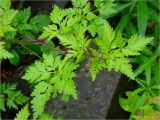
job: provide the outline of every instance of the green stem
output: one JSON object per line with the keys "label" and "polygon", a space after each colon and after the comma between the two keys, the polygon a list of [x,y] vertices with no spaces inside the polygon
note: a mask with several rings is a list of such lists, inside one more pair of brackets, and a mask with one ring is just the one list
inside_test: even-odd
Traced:
{"label": "green stem", "polygon": [[129,11],[129,13],[132,13],[133,9],[136,4],[136,2],[137,1],[133,0],[133,3]]}
{"label": "green stem", "polygon": [[17,43],[22,46],[24,48],[28,50],[40,59],[43,60],[41,56],[40,56],[35,52],[24,45],[19,42]]}
{"label": "green stem", "polygon": [[142,73],[147,66],[160,55],[160,46],[158,46],[158,47],[151,57],[143,64],[138,67],[135,71],[134,73],[134,77],[135,77]]}
{"label": "green stem", "polygon": [[[60,50],[48,44],[47,44],[44,42],[44,43],[40,45],[42,45],[52,50],[52,51],[56,51],[60,53],[61,54],[62,54],[64,53]],[[20,33],[21,37],[23,37],[23,39],[24,39],[28,42],[32,44],[36,42],[35,41],[34,39],[32,40],[29,39],[33,39],[28,37],[29,36],[25,36],[21,34]]]}
{"label": "green stem", "polygon": [[18,44],[29,51],[40,59],[43,60],[42,57],[41,57],[35,52],[21,43],[20,42],[19,40],[7,40],[7,42],[16,43]]}

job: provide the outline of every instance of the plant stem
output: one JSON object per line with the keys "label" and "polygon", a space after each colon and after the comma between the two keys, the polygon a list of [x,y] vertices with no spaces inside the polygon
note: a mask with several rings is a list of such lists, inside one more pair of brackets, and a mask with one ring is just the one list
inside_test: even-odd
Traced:
{"label": "plant stem", "polygon": [[[43,42],[40,44],[48,48],[49,48],[54,51],[56,51],[62,54],[64,53],[60,50],[50,45],[45,43],[46,42]],[[25,36],[21,34],[20,34],[22,38],[23,36],[23,39],[27,40],[27,42],[33,43],[37,43],[38,41],[38,40],[34,40],[34,38],[30,38],[27,36]],[[40,41],[41,40],[39,40],[39,41]]]}
{"label": "plant stem", "polygon": [[137,1],[133,0],[133,3],[129,11],[129,13],[132,13],[133,9],[136,4],[136,2]]}
{"label": "plant stem", "polygon": [[35,52],[21,43],[20,42],[19,40],[10,40],[12,41],[6,40],[9,42],[13,43],[17,43],[18,44],[32,53],[40,59],[43,60],[42,57],[41,57]]}
{"label": "plant stem", "polygon": [[160,46],[158,46],[158,47],[154,53],[145,63],[140,65],[135,71],[134,73],[134,77],[138,76],[141,72],[142,73],[147,66],[160,55]]}

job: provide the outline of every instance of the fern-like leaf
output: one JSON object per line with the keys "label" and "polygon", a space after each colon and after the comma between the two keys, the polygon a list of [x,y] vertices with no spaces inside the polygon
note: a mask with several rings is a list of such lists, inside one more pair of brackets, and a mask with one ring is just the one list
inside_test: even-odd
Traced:
{"label": "fern-like leaf", "polygon": [[143,49],[152,39],[153,38],[147,38],[136,35],[132,36],[128,41],[127,44],[124,40],[121,34],[122,33],[117,33],[116,38],[112,41],[110,49],[108,54],[105,55],[107,59],[106,58],[107,67],[109,70],[114,69],[123,73],[132,79],[134,79],[133,75],[132,66],[131,66],[129,58],[126,57],[131,56],[139,55],[140,53]]}
{"label": "fern-like leaf", "polygon": [[[65,11],[62,9],[61,9],[56,5],[55,5],[53,10],[50,15],[52,16],[50,17],[52,22],[57,24],[61,24],[60,23],[63,19],[65,15]],[[55,18],[55,16],[56,16],[56,17]]]}
{"label": "fern-like leaf", "polygon": [[0,86],[1,93],[6,94],[7,94],[12,91],[16,90],[16,88],[17,84],[15,83],[10,84],[2,83]]}
{"label": "fern-like leaf", "polygon": [[83,54],[87,49],[87,48],[89,45],[91,41],[86,39],[85,39],[83,34],[79,36],[77,36],[73,34],[64,34],[66,35],[61,35],[57,37],[60,39],[62,45],[66,46],[67,48],[72,49],[68,51],[68,55],[67,53],[66,59],[70,58],[77,57],[77,61],[81,61],[81,58]]}
{"label": "fern-like leaf", "polygon": [[4,42],[0,42],[0,52],[1,50],[0,55],[0,61],[3,59],[12,58],[14,56],[6,50],[4,46],[5,43]]}
{"label": "fern-like leaf", "polygon": [[49,84],[45,82],[41,82],[37,84],[33,92],[32,91],[33,100],[31,101],[33,110],[34,112],[33,114],[35,120],[39,115],[41,115],[43,113],[45,106],[46,103],[49,99],[51,95],[52,90],[53,92],[53,87]]}
{"label": "fern-like leaf", "polygon": [[135,35],[131,37],[128,41],[128,42],[127,46],[122,49],[123,54],[126,56],[132,56],[139,55],[140,54],[140,50],[141,52],[145,46],[149,43],[150,43],[153,38],[146,38],[141,36]]}
{"label": "fern-like leaf", "polygon": [[20,92],[18,91],[14,92],[12,91],[8,93],[8,97],[7,100],[8,98],[7,105],[9,108],[13,108],[18,109],[17,105],[21,105],[27,101],[29,99]]}
{"label": "fern-like leaf", "polygon": [[114,71],[119,71],[124,74],[128,76],[129,78],[134,79],[133,75],[132,66],[130,63],[129,59],[127,58],[116,58],[118,59],[114,58],[116,59],[112,61],[109,62],[111,63],[107,62],[109,67],[110,68],[116,70]]}
{"label": "fern-like leaf", "polygon": [[29,115],[30,115],[28,107],[28,105],[24,106],[17,114],[15,120],[28,120]]}
{"label": "fern-like leaf", "polygon": [[97,75],[99,72],[100,71],[104,68],[106,67],[104,66],[106,66],[104,61],[100,59],[92,59],[90,66],[89,71],[92,77],[93,82],[95,80]]}
{"label": "fern-like leaf", "polygon": [[41,34],[39,38],[47,38],[47,40],[50,40],[58,35],[58,29],[56,25],[49,25],[48,27],[44,27],[44,29],[45,31]]}
{"label": "fern-like leaf", "polygon": [[54,120],[53,116],[47,113],[42,113],[39,118],[41,120]]}
{"label": "fern-like leaf", "polygon": [[38,33],[43,31],[44,30],[43,27],[45,27],[50,23],[50,19],[48,15],[37,15],[32,18],[31,19],[29,23],[31,26],[31,31],[35,32],[33,33]]}
{"label": "fern-like leaf", "polygon": [[12,9],[10,9],[11,4],[10,0],[0,0],[0,17],[1,15],[0,20],[0,37],[4,37],[4,34],[8,32],[14,31],[16,30],[12,27],[11,23],[12,25],[13,20],[17,13],[17,11]]}
{"label": "fern-like leaf", "polygon": [[31,83],[37,83],[43,80],[45,81],[46,80],[51,76],[51,73],[49,71],[48,72],[44,63],[40,61],[36,61],[33,65],[32,63],[32,66],[31,66],[27,69],[25,74],[22,78],[27,80]]}
{"label": "fern-like leaf", "polygon": [[28,24],[28,21],[30,17],[31,13],[31,8],[27,8],[18,12],[14,19],[13,25],[17,30],[21,32],[27,30],[31,30],[31,25]]}
{"label": "fern-like leaf", "polygon": [[0,8],[2,8],[7,11],[10,10],[11,3],[10,0],[0,0]]}
{"label": "fern-like leaf", "polygon": [[88,1],[89,0],[72,0],[72,3],[74,7],[79,8],[83,8],[85,5],[86,7],[86,5]]}
{"label": "fern-like leaf", "polygon": [[1,93],[0,98],[1,103],[0,104],[0,109],[4,111],[5,111],[5,106],[7,106],[9,108],[13,108],[18,109],[18,105],[22,105],[24,103],[28,100],[28,97],[24,96],[20,91],[16,91],[16,84],[12,83],[14,84],[8,84],[4,83],[0,85],[0,89]]}
{"label": "fern-like leaf", "polygon": [[77,70],[78,65],[72,62],[73,61],[61,60],[61,57],[54,54],[43,54],[44,61],[37,61],[33,64],[27,69],[25,75],[22,77],[32,83],[36,84],[35,87],[35,88],[32,94],[33,98],[32,102],[32,106],[34,113],[34,118],[37,118],[44,110],[45,105],[46,103],[53,94],[53,96],[58,93],[69,97],[72,96],[73,96],[74,99],[77,99],[77,92],[76,87],[73,80],[72,80],[75,76],[76,75],[74,71],[76,68]]}
{"label": "fern-like leaf", "polygon": [[94,4],[97,8],[101,16],[102,15],[106,15],[104,16],[111,14],[111,13],[115,13],[116,11],[112,8],[117,4],[112,3],[116,0],[94,0]]}

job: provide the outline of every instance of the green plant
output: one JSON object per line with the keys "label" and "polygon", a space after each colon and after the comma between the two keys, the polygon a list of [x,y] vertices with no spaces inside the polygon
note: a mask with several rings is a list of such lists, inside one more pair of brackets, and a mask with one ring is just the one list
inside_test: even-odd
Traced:
{"label": "green plant", "polygon": [[[17,12],[18,11],[16,11],[12,9],[10,9],[10,3],[11,5],[10,1],[6,1],[0,0],[0,18],[1,16],[0,23],[0,37],[4,37],[4,34],[11,31],[15,31],[15,30],[11,25],[12,22],[14,17],[15,17],[15,16]],[[5,49],[4,45],[5,43],[0,41],[0,52],[1,50],[0,55],[0,61],[3,59],[14,57]]]}
{"label": "green plant", "polygon": [[141,63],[139,67],[135,70],[134,75],[135,76],[136,76],[135,80],[138,84],[139,86],[136,90],[132,91],[126,92],[126,94],[128,98],[126,99],[121,97],[119,98],[119,102],[122,108],[126,111],[131,112],[131,114],[130,118],[140,119],[138,118],[144,119],[150,116],[158,116],[160,112],[160,105],[159,100],[160,96],[159,91],[160,90],[159,75],[160,68],[159,64],[156,59],[160,54],[160,47],[158,47],[155,52],[151,54],[149,58],[148,58],[144,55],[139,56],[138,61]]}
{"label": "green plant", "polygon": [[51,55],[44,54],[43,57],[43,62],[39,61],[37,61],[31,66],[27,69],[25,74],[23,77],[23,79],[25,79],[29,81],[31,83],[35,85],[35,88],[33,92],[32,91],[33,100],[31,101],[34,114],[33,114],[36,119],[41,113],[43,113],[46,102],[51,98],[49,97],[56,97],[57,95],[57,93],[62,94],[63,94],[62,99],[66,101],[68,101],[69,97],[72,96],[73,96],[74,99],[77,99],[77,94],[76,87],[74,83],[73,78],[76,74],[73,72],[78,66],[72,62],[70,61],[68,62],[64,60],[62,61],[60,56],[58,56],[50,54]]}
{"label": "green plant", "polygon": [[0,110],[5,111],[6,111],[6,105],[9,109],[10,108],[18,109],[18,105],[21,105],[25,103],[26,101],[27,103],[28,97],[24,96],[20,91],[16,91],[16,84],[13,83],[11,84],[2,83],[0,86],[0,94],[1,92],[0,97]]}
{"label": "green plant", "polygon": [[4,46],[5,43],[4,42],[0,42],[0,52],[1,50],[0,57],[0,61],[3,59],[12,58],[14,56],[6,50]]}
{"label": "green plant", "polygon": [[[47,15],[42,15],[42,14],[31,17],[31,9],[29,8],[27,8],[23,10],[17,11],[19,10],[14,10],[10,8],[11,4],[10,0],[1,0],[0,3],[1,3],[0,10],[0,17],[1,15],[0,23],[0,35],[1,41],[3,41],[4,42],[0,44],[1,48],[0,49],[4,49],[4,48],[9,51],[12,55],[12,59],[10,56],[9,58],[10,62],[15,65],[19,63],[21,59],[22,58],[29,54],[32,54],[38,57],[39,58],[41,58],[40,55],[42,53],[40,43],[41,45],[42,40],[37,40],[36,37],[43,31],[43,27],[48,25],[50,23],[49,16]],[[5,55],[5,52],[3,52],[4,50],[0,53]],[[51,46],[50,50],[52,48]],[[4,44],[5,42],[5,46]],[[3,47],[2,45],[3,43]]]}
{"label": "green plant", "polygon": [[15,120],[27,120],[30,114],[29,112],[28,105],[24,106],[17,114]]}
{"label": "green plant", "polygon": [[[29,110],[28,105],[24,106],[17,114],[15,120],[27,120],[29,118],[30,114]],[[54,120],[53,116],[47,113],[42,113],[39,118],[41,120]],[[58,120],[61,120],[60,116],[59,118],[58,116]]]}
{"label": "green plant", "polygon": [[[67,10],[62,10],[56,6],[54,6],[54,8],[51,14],[51,21],[54,23],[44,28],[45,30],[40,37],[41,38],[48,38],[47,40],[53,39],[53,38],[57,37],[62,45],[68,48],[68,53],[64,59],[75,58],[77,63],[83,60],[84,59],[89,57],[90,60],[92,64],[91,63],[90,71],[93,79],[94,81],[96,75],[101,69],[106,68],[110,70],[114,69],[123,73],[132,78],[133,78],[131,66],[129,63],[129,59],[126,57],[130,56],[139,55],[139,51],[143,50],[143,48],[153,39],[151,38],[146,38],[136,35],[132,37],[126,42],[122,36],[121,33],[115,33],[106,20],[98,16],[93,12],[91,11],[90,4],[89,2],[85,1],[82,5],[77,2],[73,1],[73,3],[74,7]],[[85,34],[87,31],[92,34],[90,36]],[[95,60],[97,60],[97,65],[93,65]],[[58,14],[60,14],[58,18],[53,17],[58,15]],[[99,68],[98,69],[93,67],[93,66],[97,66]],[[91,46],[96,46],[97,49],[96,49]]]}
{"label": "green plant", "polygon": [[[35,62],[35,64],[28,68],[26,73],[23,78],[33,83],[41,81],[39,86],[39,84],[35,86],[35,91],[31,94],[33,94],[34,98],[32,102],[33,106],[33,110],[35,111],[34,116],[36,118],[43,112],[45,104],[51,95],[51,91],[54,91],[54,96],[58,93],[64,93],[62,98],[69,99],[69,95],[71,95],[75,98],[77,98],[77,94],[73,80],[69,80],[65,82],[65,79],[76,77],[74,71],[79,63],[86,58],[90,58],[90,66],[89,70],[92,76],[92,79],[95,80],[96,79],[96,75],[100,70],[105,69],[111,70],[114,69],[121,72],[125,74],[129,77],[133,79],[132,67],[129,60],[128,56],[132,56],[139,55],[139,51],[143,50],[143,49],[153,38],[147,38],[136,35],[132,36],[128,41],[125,41],[121,34],[122,33],[115,33],[107,21],[100,16],[98,16],[92,11],[90,7],[90,3],[86,1],[72,1],[73,5],[73,8],[63,10],[56,6],[54,8],[50,15],[50,17],[52,24],[44,28],[45,30],[40,37],[42,39],[46,38],[48,40],[54,39],[55,37],[59,39],[60,43],[61,44],[68,49],[64,59],[65,62],[59,63],[61,61],[59,56],[57,61],[57,57],[51,57],[47,55],[43,57],[44,61],[41,63]],[[40,101],[38,106],[38,99],[41,99],[42,96],[45,99]],[[41,89],[43,94],[44,92],[43,96],[38,95]],[[77,63],[75,64],[69,64],[70,61]],[[36,75],[31,73],[33,73],[33,71],[37,73]],[[40,110],[39,105],[43,105]],[[85,33],[88,31],[90,35]],[[56,72],[56,65],[58,73]],[[48,64],[47,69],[45,66]],[[43,71],[43,77],[41,75]],[[98,11],[101,10],[99,7]],[[96,0],[95,4],[97,5]],[[54,72],[52,73],[48,71]],[[52,87],[50,86],[52,83]]]}
{"label": "green plant", "polygon": [[[5,31],[1,31],[1,40],[6,42],[5,47],[3,42],[1,42],[0,47],[3,50],[0,54],[0,59],[9,58],[12,64],[18,64],[20,60],[19,56],[34,55],[38,60],[26,69],[24,76],[22,78],[28,81],[33,89],[31,101],[31,107],[33,110],[33,118],[35,119],[39,118],[52,119],[50,115],[44,113],[46,103],[50,98],[54,98],[62,94],[62,100],[68,102],[71,95],[74,99],[78,99],[78,94],[74,80],[76,76],[76,71],[83,60],[88,60],[88,69],[93,81],[95,80],[98,73],[102,70],[110,71],[113,69],[127,75],[130,79],[137,80],[136,75],[132,70],[131,57],[139,55],[142,50],[152,41],[153,37],[146,37],[135,34],[133,36],[127,35],[124,36],[121,32],[124,24],[120,23],[115,31],[105,19],[112,16],[128,7],[131,3],[115,5],[114,0],[111,1],[95,0],[93,5],[87,0],[72,0],[73,8],[62,9],[55,5],[49,17],[48,15],[37,15],[31,18],[31,9],[27,8],[21,11],[17,11],[10,9],[10,1],[8,0],[4,1],[0,0],[3,6],[0,5],[0,9],[1,11],[14,11],[14,16],[10,18],[5,18],[6,21],[9,21],[6,25],[0,17],[0,22],[6,29]],[[27,105],[17,114],[17,119],[27,119],[29,116],[29,110]],[[120,102],[122,106],[127,104],[131,98],[133,93],[137,99],[142,99],[138,93],[127,92],[128,99],[126,100],[120,97]],[[144,28],[138,31],[141,35],[147,25],[145,24],[138,28]],[[132,109],[131,107],[133,115],[136,111],[137,107]],[[138,107],[144,105],[145,102],[137,104]],[[124,16],[121,21],[129,17],[128,16]],[[4,12],[2,12],[2,16],[8,15]],[[145,71],[148,75],[149,70]],[[146,88],[142,89],[144,93]],[[11,53],[7,52],[6,50],[10,51]],[[130,12],[133,9],[132,6]]]}
{"label": "green plant", "polygon": [[[125,31],[125,36],[129,36],[133,34],[138,33],[144,36],[145,35],[150,36],[154,36],[154,40],[152,42],[151,46],[149,46],[143,50],[141,56],[137,56],[137,57],[131,60],[131,61],[140,66],[134,70],[134,75],[135,79],[133,79],[137,82],[138,86],[139,87],[135,90],[126,92],[127,99],[121,97],[119,98],[119,102],[122,108],[126,111],[130,112],[131,114],[130,119],[150,119],[150,116],[155,116],[155,120],[158,115],[160,111],[159,107],[159,103],[158,100],[160,96],[159,91],[160,84],[159,83],[159,77],[160,79],[159,73],[160,69],[159,64],[160,47],[158,43],[159,41],[158,29],[160,28],[159,25],[159,16],[157,12],[160,8],[156,7],[159,3],[155,1],[133,1],[132,7],[128,10],[124,11],[124,15],[118,24],[115,29],[117,31]],[[150,28],[148,29],[150,23],[153,23],[154,25],[152,29]],[[134,20],[137,20],[137,28],[133,25],[135,25]],[[129,30],[128,26],[130,26]]]}
{"label": "green plant", "polygon": [[17,11],[10,8],[11,4],[12,3],[8,0],[6,1],[0,0],[0,18],[1,16],[0,23],[1,28],[0,31],[0,37],[3,37],[5,33],[13,31],[15,31],[15,30],[11,25],[12,22],[14,18],[17,13]]}

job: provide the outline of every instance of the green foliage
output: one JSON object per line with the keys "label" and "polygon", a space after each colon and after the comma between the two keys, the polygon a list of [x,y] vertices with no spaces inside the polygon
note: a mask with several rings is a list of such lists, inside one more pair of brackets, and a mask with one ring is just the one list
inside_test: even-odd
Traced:
{"label": "green foliage", "polygon": [[147,2],[145,1],[137,1],[137,16],[138,28],[138,32],[140,35],[144,35],[147,27],[148,17],[148,11]]}
{"label": "green foliage", "polygon": [[46,102],[48,101],[51,96],[55,97],[58,94],[63,94],[62,99],[63,100],[68,101],[70,96],[73,96],[74,99],[77,99],[77,92],[75,84],[73,80],[76,74],[74,72],[75,69],[77,69],[78,65],[70,61],[63,60],[62,61],[60,56],[53,54],[44,54],[43,57],[44,60],[42,61],[37,61],[33,64],[27,69],[25,74],[23,77],[23,79],[25,79],[32,83],[36,84],[35,87],[34,91],[32,93],[33,99],[31,103],[32,103],[32,107],[34,112],[34,118],[36,118],[43,113]]}
{"label": "green foliage", "polygon": [[13,57],[9,59],[11,64],[15,65],[19,63],[20,60],[20,56],[18,54],[15,50],[12,50],[11,53],[13,56]]}
{"label": "green foliage", "polygon": [[6,50],[4,45],[5,43],[4,42],[0,42],[0,52],[1,50],[0,55],[0,61],[3,59],[12,58],[14,56]]}
{"label": "green foliage", "polygon": [[43,82],[39,82],[41,83],[38,83],[35,87],[34,91],[32,92],[33,100],[31,101],[34,114],[33,114],[35,119],[36,118],[39,116],[39,115],[43,113],[45,106],[46,103],[49,99],[51,95],[52,90],[53,92],[53,88],[50,84]]}
{"label": "green foliage", "polygon": [[11,25],[15,16],[17,13],[17,11],[12,9],[10,9],[11,4],[10,1],[11,0],[0,0],[0,38],[4,36],[4,34],[8,32],[15,31],[15,30]]}
{"label": "green foliage", "polygon": [[57,37],[61,40],[61,44],[71,49],[70,51],[69,49],[67,56],[66,54],[66,59],[74,57],[78,58],[77,59],[76,61],[79,62],[83,59],[83,55],[87,50],[88,45],[89,45],[91,40],[86,40],[88,39],[84,38],[84,34],[80,34],[82,35],[80,36],[81,35],[77,36],[73,34],[67,34],[63,35]]}
{"label": "green foliage", "polygon": [[99,10],[100,15],[105,15],[106,16],[110,14],[112,14],[116,12],[113,8],[116,4],[112,2],[116,1],[114,0],[94,0],[94,3],[97,8],[98,12]]}
{"label": "green foliage", "polygon": [[[9,58],[10,62],[15,65],[19,63],[20,59],[20,56],[29,54],[36,56],[42,60],[37,60],[32,65],[27,68],[23,78],[29,82],[33,88],[31,101],[33,114],[33,119],[54,119],[51,115],[44,113],[45,105],[50,98],[54,98],[60,95],[62,100],[68,102],[70,97],[77,99],[78,95],[75,83],[73,79],[76,75],[76,71],[81,61],[88,59],[89,72],[94,82],[98,73],[103,69],[110,71],[114,69],[115,71],[120,72],[126,75],[131,79],[136,81],[139,85],[138,89],[126,93],[127,98],[125,99],[121,97],[119,99],[121,107],[125,110],[132,113],[131,114],[130,118],[136,118],[140,111],[145,115],[155,112],[157,115],[159,107],[156,101],[159,97],[157,90],[159,90],[159,64],[156,59],[159,55],[159,48],[153,53],[151,51],[157,47],[156,42],[153,43],[151,35],[148,37],[143,37],[147,31],[147,22],[154,19],[156,23],[159,23],[159,16],[157,12],[157,6],[154,1],[151,5],[147,3],[151,1],[128,1],[102,0],[94,0],[93,4],[87,0],[72,0],[73,7],[71,8],[62,9],[55,5],[50,15],[41,15],[31,16],[31,8],[27,8],[17,11],[10,8],[11,4],[10,0],[0,0],[0,39],[5,42],[0,42],[0,61]],[[17,105],[21,105],[27,101],[27,97],[23,96],[19,90],[17,93],[15,84],[11,84],[11,85],[3,83],[0,87],[1,92],[0,99],[0,109],[5,111],[5,106],[12,107],[17,109]],[[106,18],[110,18],[113,25],[117,22],[113,22],[111,17],[121,12],[123,12],[122,18],[115,28],[115,31],[106,20]],[[17,114],[16,120],[24,119],[24,120],[28,119],[30,113],[27,105]],[[131,62],[134,60],[140,65],[133,73]],[[158,30],[159,26],[158,24],[152,34],[155,38],[159,38],[159,34]],[[150,42],[155,48],[145,48]],[[137,20],[138,31],[136,28],[134,21]],[[141,54],[142,51],[142,55],[133,59],[133,57]],[[138,32],[142,36],[137,35]],[[152,7],[156,7],[153,10]]]}
{"label": "green foliage", "polygon": [[13,24],[13,25],[17,30],[21,32],[26,30],[30,30],[31,28],[31,27],[28,23],[29,17],[30,19],[31,12],[31,8],[27,8],[22,11],[19,11],[15,17]]}
{"label": "green foliage", "polygon": [[120,3],[113,7],[113,8],[115,12],[110,14],[104,17],[106,18],[110,18],[125,10],[132,5],[132,2],[128,2],[126,3],[120,4]]}
{"label": "green foliage", "polygon": [[[100,17],[96,16],[90,9],[90,4],[85,1],[86,2],[78,1],[79,2],[74,1],[72,2],[74,7],[66,10],[61,9],[54,5],[54,9],[51,13],[51,21],[54,23],[45,28],[45,30],[40,37],[41,38],[46,38],[47,36],[48,40],[50,40],[56,37],[60,40],[60,43],[64,46],[68,48],[68,53],[65,58],[66,59],[72,58],[76,58],[76,62],[78,63],[80,62],[90,53],[88,48],[92,45],[96,45],[99,49],[94,49],[98,51],[96,55],[94,55],[93,51],[93,47],[92,49],[91,56],[94,56],[93,59],[91,57],[91,66],[89,69],[93,79],[94,80],[97,73],[104,68],[106,68],[109,70],[116,69],[114,70],[119,71],[125,74],[129,77],[133,79],[133,74],[128,56],[133,56],[141,54],[139,52],[143,50],[143,48],[153,39],[151,38],[147,38],[136,35],[132,36],[128,41],[129,42],[125,42],[120,33],[115,33],[109,24],[109,23]],[[103,6],[107,5],[107,4],[112,7],[114,6],[110,5],[114,1],[95,1],[95,6],[100,7],[100,5],[103,9]],[[93,37],[89,38],[90,37],[85,35],[86,31],[89,31]],[[57,16],[57,14],[61,14],[56,18],[53,16]],[[82,12],[78,11],[82,8]],[[94,37],[97,33],[98,37]],[[96,60],[98,62],[93,62]],[[59,27],[57,25],[58,23]],[[96,63],[99,62],[101,63]]]}
{"label": "green foliage", "polygon": [[[121,33],[117,33],[117,34],[114,40],[113,36],[109,37],[107,35],[108,39],[103,39],[105,40],[101,42],[100,39],[96,39],[96,41],[99,47],[99,55],[101,54],[104,61],[105,59],[106,67],[109,70],[116,69],[114,70],[119,71],[125,74],[129,77],[133,79],[134,79],[132,70],[132,66],[129,64],[130,62],[129,58],[126,57],[131,56],[139,55],[139,51],[141,51],[146,45],[147,44],[153,39],[151,38],[146,38],[139,36],[136,35],[131,37],[126,44],[126,42],[125,42],[123,37],[122,37]],[[107,45],[103,44],[106,43],[108,44],[110,41],[109,47],[110,45],[110,48],[106,48]],[[111,30],[109,30],[112,35],[116,34],[110,29]],[[136,41],[142,42],[141,44],[137,44],[139,43]],[[110,28],[109,26],[108,28]],[[97,54],[96,56],[98,56]],[[98,59],[100,59],[99,57]]]}
{"label": "green foliage", "polygon": [[13,26],[18,30],[16,31],[22,34],[25,34],[27,33],[24,33],[27,31],[28,33],[27,34],[36,34],[41,32],[43,31],[43,27],[48,25],[50,23],[49,16],[47,15],[37,15],[31,18],[31,9],[30,7],[25,9],[24,9],[20,11],[18,11],[17,15],[15,17],[13,22]]}
{"label": "green foliage", "polygon": [[0,92],[1,90],[0,99],[0,110],[4,111],[6,110],[6,106],[9,108],[13,108],[18,109],[18,105],[22,105],[24,103],[28,100],[28,97],[24,96],[20,91],[16,91],[16,84],[13,83],[11,84],[2,83],[0,86]]}
{"label": "green foliage", "polygon": [[15,120],[28,120],[29,115],[30,115],[28,107],[28,105],[25,106],[21,109],[22,110],[18,112],[16,116]]}
{"label": "green foliage", "polygon": [[119,31],[123,32],[123,31],[127,24],[130,18],[130,15],[129,14],[125,14],[125,16],[124,14],[120,21],[118,25],[116,26],[115,31]]}
{"label": "green foliage", "polygon": [[[120,24],[121,20],[117,27],[118,28],[124,28],[118,30],[127,32],[123,35],[127,36],[134,35],[132,34],[138,33],[144,36],[145,35],[150,36],[154,36],[154,41],[153,40],[152,42],[152,46],[149,46],[142,51],[141,56],[137,56],[136,58],[132,59],[130,59],[138,65],[138,66],[135,70],[133,75],[135,78],[134,80],[137,82],[138,86],[137,90],[126,92],[126,94],[127,98],[124,98],[120,97],[119,102],[121,106],[124,110],[129,112],[131,113],[130,118],[131,119],[146,119],[148,115],[149,116],[158,116],[160,112],[159,105],[159,90],[160,86],[159,79],[160,77],[158,72],[160,71],[159,63],[158,58],[160,54],[160,48],[159,44],[156,44],[160,41],[159,40],[155,40],[159,38],[157,32],[158,34],[157,28],[159,28],[159,20],[158,18],[159,16],[155,10],[159,10],[155,7],[155,1],[133,1],[132,4],[131,8],[127,11],[124,12],[130,15],[130,21],[127,21],[124,26],[124,24]],[[127,49],[127,54],[131,55],[134,54],[132,55],[140,54],[135,51],[142,49],[140,50],[144,49],[139,46],[143,45],[142,46],[146,44],[147,42],[151,40],[151,38],[146,38],[142,37],[138,38],[135,34],[132,38],[133,39],[139,39],[135,45],[139,47],[138,49],[133,45],[132,44],[132,40],[129,44],[129,40],[127,45],[132,46],[129,51]],[[137,31],[135,25],[134,21],[135,17],[137,19],[136,23],[137,22],[138,29]],[[149,23],[153,23],[156,27],[153,28]],[[145,43],[143,39],[145,39],[146,43]],[[157,5],[159,4],[157,1]],[[122,51],[126,53],[124,50]],[[120,27],[118,26],[121,25]]]}
{"label": "green foliage", "polygon": [[154,38],[147,38],[136,35],[132,36],[128,41],[128,45],[123,49],[122,50],[122,51],[125,56],[129,56],[140,55],[140,52],[138,51],[142,51],[146,45],[150,42],[152,42],[150,41]]}
{"label": "green foliage", "polygon": [[[150,58],[146,58],[144,55],[140,56],[139,57],[143,58],[141,62],[141,65],[136,69],[134,73],[136,77],[136,81],[139,85],[139,88],[133,91],[128,92],[126,93],[128,97],[127,99],[119,97],[119,102],[122,108],[126,111],[131,112],[130,120],[132,118],[138,119],[139,118],[143,119],[146,116],[151,115],[155,116],[159,115],[160,111],[159,106],[159,96],[160,98],[159,92],[160,88],[159,77],[159,73],[158,73],[160,70],[159,66],[160,66],[158,62],[155,60],[159,54],[159,47],[152,55]],[[140,76],[137,75],[141,73],[145,73]]]}
{"label": "green foliage", "polygon": [[99,72],[101,70],[105,67],[106,67],[106,66],[103,60],[100,60],[96,58],[93,58],[91,63],[90,66],[89,70],[92,77],[93,82],[96,78],[96,76]]}
{"label": "green foliage", "polygon": [[[16,118],[13,120],[28,120],[28,119],[30,115],[29,108],[28,109],[28,104],[22,108],[16,115]],[[53,116],[47,113],[42,113],[40,117],[38,118],[41,120],[54,120]],[[59,120],[59,119],[58,118],[58,120]]]}
{"label": "green foliage", "polygon": [[120,97],[119,100],[120,106],[126,111],[131,112],[130,119],[136,118],[134,119],[142,118],[146,116],[151,115],[151,116],[154,115],[159,115],[160,111],[158,108],[159,106],[159,101],[160,97],[159,96],[155,97],[152,97],[147,95],[145,90],[142,89],[144,88],[139,88],[133,91],[130,91],[126,92],[126,94],[127,98],[124,98]]}
{"label": "green foliage", "polygon": [[[37,55],[42,53],[42,51],[40,49],[41,46],[34,43],[34,39],[36,42],[36,38],[39,33],[43,31],[43,27],[48,25],[50,22],[49,16],[47,15],[38,15],[31,17],[31,8],[27,8],[19,11],[10,9],[11,2],[9,1],[11,0],[4,0],[6,1],[1,0],[0,13],[0,37],[3,38],[2,41],[6,41],[8,46],[9,44],[10,46],[7,50],[11,51],[12,55],[12,58],[10,58],[10,63],[15,65],[19,63],[20,61],[20,56],[22,57],[28,54],[33,54],[39,56]],[[4,54],[4,48],[0,54],[2,54],[5,58],[5,59],[8,57],[5,57],[6,53],[6,51]],[[0,49],[2,49],[2,45],[0,45]]]}
{"label": "green foliage", "polygon": [[121,107],[126,111],[132,112],[132,114],[135,114],[138,109],[139,109],[144,105],[145,101],[145,97],[143,96],[138,95],[138,93],[142,90],[140,89],[136,89],[138,90],[127,92],[126,93],[127,99],[121,98],[120,96],[119,100]]}
{"label": "green foliage", "polygon": [[34,33],[39,33],[43,31],[43,27],[47,26],[50,22],[50,19],[48,15],[37,15],[32,18],[31,19],[29,23],[31,26],[31,31]]}
{"label": "green foliage", "polygon": [[49,114],[45,113],[41,114],[41,115],[39,119],[42,120],[54,120],[53,116]]}

